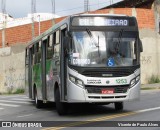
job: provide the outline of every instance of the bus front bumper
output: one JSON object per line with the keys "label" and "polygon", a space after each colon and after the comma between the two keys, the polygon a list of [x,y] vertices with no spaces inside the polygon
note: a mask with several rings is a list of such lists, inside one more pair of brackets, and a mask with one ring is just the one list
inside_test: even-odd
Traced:
{"label": "bus front bumper", "polygon": [[106,94],[99,94],[93,93],[91,94],[87,92],[87,90],[76,85],[71,82],[69,82],[67,92],[67,102],[70,103],[109,103],[118,102],[129,101],[138,100],[140,97],[140,80],[138,83],[131,88],[130,87],[126,93],[122,93]]}

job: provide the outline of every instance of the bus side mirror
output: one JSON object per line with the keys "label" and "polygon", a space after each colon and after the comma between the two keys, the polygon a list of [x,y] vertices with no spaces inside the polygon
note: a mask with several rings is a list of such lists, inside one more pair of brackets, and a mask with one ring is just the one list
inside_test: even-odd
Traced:
{"label": "bus side mirror", "polygon": [[140,52],[143,52],[143,47],[142,42],[139,38],[139,48]]}

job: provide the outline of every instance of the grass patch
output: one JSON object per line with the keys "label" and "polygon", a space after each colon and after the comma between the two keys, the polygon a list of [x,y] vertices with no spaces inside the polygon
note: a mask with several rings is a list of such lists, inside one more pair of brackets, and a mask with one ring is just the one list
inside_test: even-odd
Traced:
{"label": "grass patch", "polygon": [[25,93],[25,89],[23,88],[18,88],[15,90],[10,90],[10,89],[6,92],[0,93],[0,95],[4,95],[17,94],[24,94]]}
{"label": "grass patch", "polygon": [[152,75],[148,81],[148,84],[160,83],[160,78],[158,76]]}
{"label": "grass patch", "polygon": [[16,89],[14,92],[10,93],[12,94],[23,94],[25,91],[25,89],[21,88]]}
{"label": "grass patch", "polygon": [[148,87],[143,87],[145,88],[141,88],[141,90],[149,90],[158,89],[160,88]]}

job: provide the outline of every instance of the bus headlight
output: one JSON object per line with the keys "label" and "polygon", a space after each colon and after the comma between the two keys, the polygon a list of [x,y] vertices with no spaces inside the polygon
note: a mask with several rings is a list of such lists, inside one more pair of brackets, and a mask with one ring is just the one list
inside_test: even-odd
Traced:
{"label": "bus headlight", "polygon": [[138,76],[131,80],[130,85],[130,87],[132,87],[136,84],[137,84],[140,79],[140,75],[138,75]]}
{"label": "bus headlight", "polygon": [[77,85],[78,85],[78,86],[83,88],[84,84],[83,81],[71,75],[69,75],[69,78],[71,82]]}
{"label": "bus headlight", "polygon": [[136,82],[138,82],[140,80],[140,76],[137,76],[136,78]]}

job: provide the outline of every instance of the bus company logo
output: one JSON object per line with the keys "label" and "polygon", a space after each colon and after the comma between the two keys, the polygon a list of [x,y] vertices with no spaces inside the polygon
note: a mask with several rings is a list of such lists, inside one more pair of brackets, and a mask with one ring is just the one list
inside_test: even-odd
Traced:
{"label": "bus company logo", "polygon": [[106,84],[109,84],[111,82],[108,80],[107,79]]}
{"label": "bus company logo", "polygon": [[87,79],[87,84],[102,84],[101,80],[100,79],[96,80],[98,79]]}
{"label": "bus company logo", "polygon": [[113,74],[102,74],[103,77],[113,77]]}

